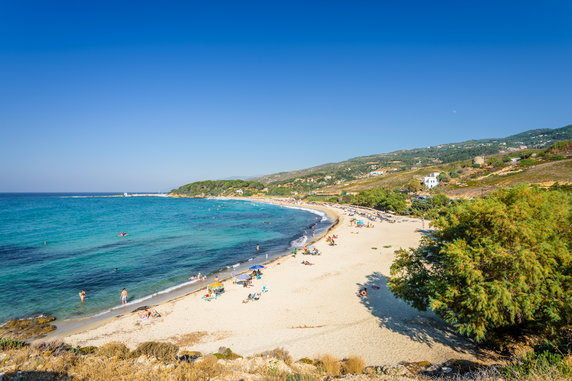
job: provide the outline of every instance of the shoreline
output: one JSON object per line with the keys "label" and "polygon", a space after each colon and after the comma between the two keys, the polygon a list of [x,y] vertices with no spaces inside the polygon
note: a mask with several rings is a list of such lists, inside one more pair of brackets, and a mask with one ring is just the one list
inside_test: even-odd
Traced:
{"label": "shoreline", "polygon": [[[115,318],[130,314],[139,309],[146,306],[154,308],[163,303],[168,303],[206,290],[207,286],[215,276],[218,276],[221,282],[232,280],[231,272],[235,269],[231,266],[225,266],[227,268],[203,275],[209,277],[204,281],[186,282],[144,297],[123,306],[119,305],[106,310],[101,311],[89,316],[53,321],[56,330],[49,333],[44,337],[32,340],[36,341],[44,341],[48,339],[59,339],[72,334],[86,330],[93,329],[105,324]],[[339,215],[322,206],[307,204],[291,205],[279,200],[270,200],[254,198],[224,197],[213,197],[209,199],[247,201],[264,203],[304,210],[311,212],[318,211],[325,213],[331,225],[317,235],[310,237],[304,245],[311,245],[323,238],[339,223]],[[284,252],[271,257],[257,260],[250,259],[239,263],[242,265],[268,265],[290,254],[290,252]],[[158,196],[153,194],[103,196],[101,197],[153,197]],[[250,271],[246,268],[236,271],[235,276]],[[166,195],[161,197],[172,197]]]}
{"label": "shoreline", "polygon": [[[375,222],[373,228],[358,228],[348,223],[352,215],[347,209],[367,211],[349,207],[320,206],[340,215],[338,223],[313,245],[323,254],[318,256],[284,255],[269,263],[261,280],[254,280],[253,288],[246,288],[226,281],[224,294],[212,301],[202,300],[200,293],[194,292],[152,306],[163,315],[155,321],[141,322],[136,314],[127,310],[124,315],[60,336],[69,345],[100,345],[112,341],[119,341],[132,348],[145,341],[171,342],[179,346],[181,350],[195,350],[204,353],[214,353],[222,346],[230,348],[237,353],[247,356],[276,348],[285,348],[294,358],[311,357],[317,354],[329,353],[339,358],[360,354],[368,365],[395,365],[402,361],[429,361],[435,364],[453,358],[472,360],[477,359],[477,351],[473,344],[457,335],[432,312],[420,312],[394,297],[387,287],[386,282],[395,249],[417,245],[421,237],[421,221],[407,217],[391,216],[397,223]],[[335,246],[328,246],[324,237],[332,233],[338,235]],[[260,300],[244,302],[247,294],[260,291]],[[356,292],[362,287],[368,287],[368,298],[360,298]],[[313,266],[305,266],[299,262],[304,259],[311,261]],[[261,292],[263,285],[269,292]]]}

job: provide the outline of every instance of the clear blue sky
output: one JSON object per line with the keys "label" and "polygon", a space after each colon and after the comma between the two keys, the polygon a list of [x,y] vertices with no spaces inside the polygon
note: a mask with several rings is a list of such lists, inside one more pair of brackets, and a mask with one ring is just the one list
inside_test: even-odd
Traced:
{"label": "clear blue sky", "polygon": [[471,139],[506,136],[533,128],[557,128],[572,123],[572,3],[568,1],[358,1],[102,1],[50,1],[0,0],[0,191],[165,191],[195,180],[257,175],[297,169],[364,155]]}

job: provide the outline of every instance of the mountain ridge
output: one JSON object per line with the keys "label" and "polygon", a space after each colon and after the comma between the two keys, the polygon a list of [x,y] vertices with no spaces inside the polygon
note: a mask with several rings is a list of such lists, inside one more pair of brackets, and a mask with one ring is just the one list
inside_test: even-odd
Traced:
{"label": "mountain ridge", "polygon": [[555,129],[545,128],[529,130],[502,138],[473,139],[461,142],[447,143],[421,148],[406,149],[377,154],[356,157],[338,162],[331,162],[303,169],[279,172],[267,175],[250,178],[250,180],[257,181],[267,184],[280,184],[291,179],[309,177],[313,175],[331,175],[333,181],[346,181],[359,178],[376,169],[392,171],[398,171],[456,161],[470,159],[476,156],[486,156],[505,152],[508,153],[528,148],[535,149],[543,148],[557,141],[572,138],[572,124]]}

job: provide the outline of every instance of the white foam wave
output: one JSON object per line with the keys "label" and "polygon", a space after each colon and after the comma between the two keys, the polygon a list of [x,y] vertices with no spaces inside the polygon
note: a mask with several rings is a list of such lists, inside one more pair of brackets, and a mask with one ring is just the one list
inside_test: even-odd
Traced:
{"label": "white foam wave", "polygon": [[284,205],[280,205],[283,207],[293,209],[308,211],[308,212],[312,213],[321,217],[321,222],[323,222],[328,221],[328,217],[326,213],[322,211],[310,208],[304,207],[294,206]]}
{"label": "white foam wave", "polygon": [[304,246],[308,241],[308,237],[306,235],[302,235],[302,236],[294,240],[290,243],[290,247],[293,248],[300,248]]}

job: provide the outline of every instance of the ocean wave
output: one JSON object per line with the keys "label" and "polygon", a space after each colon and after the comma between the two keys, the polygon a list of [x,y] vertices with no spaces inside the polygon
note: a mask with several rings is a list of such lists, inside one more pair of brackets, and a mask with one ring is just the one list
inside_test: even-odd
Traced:
{"label": "ocean wave", "polygon": [[302,236],[290,242],[290,248],[292,249],[296,248],[300,248],[304,246],[308,241],[309,237],[306,235],[302,235]]}
{"label": "ocean wave", "polygon": [[321,217],[320,222],[324,222],[329,221],[328,215],[325,212],[307,207],[294,206],[286,205],[279,205],[285,208],[301,210],[307,211]]}

